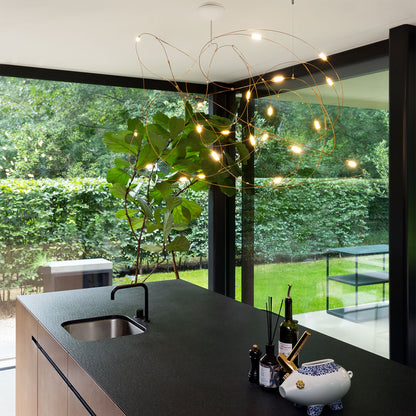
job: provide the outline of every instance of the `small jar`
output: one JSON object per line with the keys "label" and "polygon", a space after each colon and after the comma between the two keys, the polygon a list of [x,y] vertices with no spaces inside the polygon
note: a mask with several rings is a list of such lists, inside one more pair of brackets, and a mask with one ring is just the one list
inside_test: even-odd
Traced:
{"label": "small jar", "polygon": [[275,344],[266,345],[266,353],[261,357],[259,364],[259,385],[266,390],[276,390],[279,386],[279,370],[280,368],[275,355]]}

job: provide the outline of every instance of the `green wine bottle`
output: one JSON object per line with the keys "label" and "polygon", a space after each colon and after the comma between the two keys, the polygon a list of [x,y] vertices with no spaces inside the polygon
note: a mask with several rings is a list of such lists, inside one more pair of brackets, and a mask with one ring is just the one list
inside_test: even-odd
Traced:
{"label": "green wine bottle", "polygon": [[[297,322],[293,320],[292,311],[292,299],[290,296],[290,292],[292,285],[289,285],[288,293],[285,299],[285,320],[281,323],[280,328],[279,345],[278,354],[284,354],[285,356],[289,356],[289,354],[295,345],[298,339],[298,327]],[[298,367],[298,358],[296,357],[294,364]]]}

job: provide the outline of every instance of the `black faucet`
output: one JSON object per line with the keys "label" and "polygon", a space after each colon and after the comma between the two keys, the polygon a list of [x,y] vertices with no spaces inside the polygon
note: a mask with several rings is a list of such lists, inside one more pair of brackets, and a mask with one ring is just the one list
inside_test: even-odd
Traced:
{"label": "black faucet", "polygon": [[[112,290],[111,293],[111,300],[114,300],[115,292],[121,289],[124,289],[134,287],[143,287],[145,291],[145,304],[144,319],[147,323],[149,321],[148,316],[148,287],[143,283],[138,283],[134,284],[131,284],[115,286]],[[135,318],[143,318],[143,310],[139,309],[136,312]]]}

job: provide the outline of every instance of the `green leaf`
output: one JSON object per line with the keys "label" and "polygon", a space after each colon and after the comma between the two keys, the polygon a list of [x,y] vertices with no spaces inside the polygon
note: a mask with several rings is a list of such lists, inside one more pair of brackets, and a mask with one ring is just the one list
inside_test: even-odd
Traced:
{"label": "green leaf", "polygon": [[203,145],[208,146],[218,141],[219,137],[219,132],[218,134],[212,131],[207,128],[205,128],[202,130],[200,142],[201,141]]}
{"label": "green leaf", "polygon": [[130,179],[130,175],[123,170],[117,167],[116,167],[109,169],[107,173],[107,180],[109,183],[116,184],[120,184],[127,185]]}
{"label": "green leaf", "polygon": [[171,138],[174,139],[183,131],[185,125],[185,121],[184,120],[177,117],[171,117],[169,121],[169,130],[171,134]]}
{"label": "green leaf", "polygon": [[189,228],[189,223],[185,222],[181,222],[183,223],[174,223],[173,227],[172,228],[177,231],[183,231]]}
{"label": "green leaf", "polygon": [[163,250],[163,247],[159,245],[142,244],[141,246],[144,250],[152,252],[159,252]]}
{"label": "green leaf", "polygon": [[202,211],[202,210],[201,206],[197,203],[193,201],[183,198],[182,197],[182,202],[181,206],[189,210],[191,217],[191,219],[195,219],[199,217]]}
{"label": "green leaf", "polygon": [[176,237],[175,238],[171,243],[167,244],[165,248],[169,251],[181,251],[181,252],[189,250],[190,246],[190,243],[186,237],[181,235]]}
{"label": "green leaf", "polygon": [[134,119],[129,119],[127,122],[128,129],[133,132],[136,130],[138,130],[141,125],[142,127],[142,122],[137,118],[132,118]]}
{"label": "green leaf", "polygon": [[171,193],[172,189],[170,182],[166,181],[165,181],[157,183],[154,187],[154,189],[160,192],[164,200],[166,200],[166,199],[170,193]]}
{"label": "green leaf", "polygon": [[200,164],[192,161],[188,158],[184,158],[184,159],[177,159],[173,165],[174,169],[175,169],[182,172],[193,173],[199,170],[200,166]]}
{"label": "green leaf", "polygon": [[183,198],[172,195],[169,195],[166,199],[167,208],[170,212],[171,211],[176,207],[182,204],[182,199]]}
{"label": "green leaf", "polygon": [[130,219],[131,221],[131,228],[132,226],[133,230],[137,230],[137,229],[142,227],[143,225],[144,219],[142,218],[135,217]]}
{"label": "green leaf", "polygon": [[117,134],[108,132],[104,134],[103,142],[107,149],[115,153],[124,153],[136,155],[138,151],[138,147],[134,144],[128,143],[124,140],[125,135]]}
{"label": "green leaf", "polygon": [[140,207],[145,217],[149,218],[153,218],[153,213],[151,209],[144,199],[142,197],[138,196],[135,197],[135,198],[139,204]]}
{"label": "green leaf", "polygon": [[149,233],[153,233],[155,230],[160,229],[163,227],[159,224],[156,224],[150,221],[148,221],[146,222],[147,232]]}
{"label": "green leaf", "polygon": [[[127,219],[127,217],[125,209],[121,209],[116,212],[116,217],[120,219]],[[127,209],[127,212],[130,217],[131,217],[138,213],[140,211],[137,209]]]}
{"label": "green leaf", "polygon": [[155,123],[160,124],[163,128],[168,129],[170,120],[168,116],[163,113],[159,112],[152,117],[152,119]]}
{"label": "green leaf", "polygon": [[192,190],[197,191],[204,191],[210,188],[210,183],[201,181],[199,181],[197,182],[191,186],[190,187]]}
{"label": "green leaf", "polygon": [[[179,146],[184,148],[185,149],[187,148],[192,151],[198,151],[203,148],[205,147],[202,143],[199,134],[194,130],[193,130],[186,136],[180,139],[179,143],[178,141],[177,147]],[[185,155],[182,156],[185,157]]]}
{"label": "green leaf", "polygon": [[155,124],[150,124],[152,125],[147,126],[148,140],[150,144],[154,149],[158,153],[162,152],[165,148],[169,140],[169,133],[159,125]]}
{"label": "green leaf", "polygon": [[117,157],[114,160],[114,164],[119,168],[128,168],[130,167],[130,163],[127,160]]}
{"label": "green leaf", "polygon": [[159,157],[159,155],[158,155],[150,144],[145,144],[143,148],[141,149],[138,160],[135,167],[138,171],[144,168],[147,164],[151,164],[155,162]]}
{"label": "green leaf", "polygon": [[174,208],[172,212],[172,214],[175,223],[185,223],[189,224],[191,220],[191,214],[189,210],[181,205],[179,206]]}
{"label": "green leaf", "polygon": [[185,104],[185,120],[186,124],[192,122],[194,114],[193,109],[191,104],[187,101]]}
{"label": "green leaf", "polygon": [[[111,185],[109,189],[110,193],[115,197],[124,200],[127,192],[127,188],[124,184],[118,183],[114,183],[116,184]],[[129,194],[127,198],[129,200],[133,200],[131,196]]]}
{"label": "green leaf", "polygon": [[220,131],[226,130],[230,129],[232,122],[230,119],[216,115],[215,114],[211,116],[211,123],[214,127]]}
{"label": "green leaf", "polygon": [[170,211],[166,211],[164,216],[163,229],[163,236],[164,242],[168,241],[168,238],[172,229],[174,222],[173,216],[172,215]]}
{"label": "green leaf", "polygon": [[160,208],[156,208],[158,209],[155,209],[154,214],[154,219],[156,223],[160,225],[161,223],[161,216],[162,210]]}
{"label": "green leaf", "polygon": [[246,164],[248,160],[250,154],[248,149],[244,143],[240,142],[236,142],[234,143],[240,156],[240,160],[242,160],[244,164]]}

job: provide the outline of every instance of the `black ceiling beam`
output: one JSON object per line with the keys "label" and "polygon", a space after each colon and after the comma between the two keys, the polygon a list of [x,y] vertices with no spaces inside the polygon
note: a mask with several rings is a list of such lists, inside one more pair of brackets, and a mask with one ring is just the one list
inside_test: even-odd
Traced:
{"label": "black ceiling beam", "polygon": [[[389,42],[388,39],[328,56],[328,60],[338,73],[341,79],[346,79],[356,76],[388,69],[389,61]],[[315,74],[319,72],[316,66],[322,68],[324,65],[326,70],[330,69],[330,65],[324,63],[321,59],[309,61],[308,71],[303,64],[288,67],[260,75],[256,77],[243,79],[230,85],[237,91],[246,88],[250,85],[256,85],[256,99],[270,94],[270,89],[265,87],[265,82],[270,83],[274,76],[281,75],[290,80],[293,74],[297,78],[308,77],[310,73]],[[278,84],[276,91],[286,87],[284,82]],[[290,89],[296,89],[291,83]],[[299,88],[304,87],[304,85],[299,84]]]}
{"label": "black ceiling beam", "polygon": [[[138,77],[132,77],[111,75],[72,71],[42,68],[16,65],[0,64],[0,76],[5,76],[23,78],[41,79],[51,81],[73,82],[77,83],[102,85],[111,86],[133,88],[143,89],[143,88],[155,90],[170,91],[176,92],[177,90],[173,82],[161,80],[145,79]],[[177,85],[181,92],[205,94],[207,90],[206,84],[178,82]]]}

